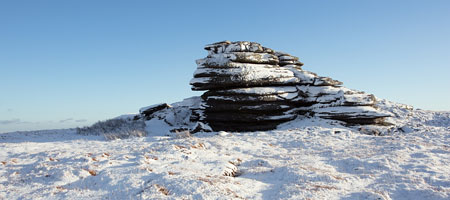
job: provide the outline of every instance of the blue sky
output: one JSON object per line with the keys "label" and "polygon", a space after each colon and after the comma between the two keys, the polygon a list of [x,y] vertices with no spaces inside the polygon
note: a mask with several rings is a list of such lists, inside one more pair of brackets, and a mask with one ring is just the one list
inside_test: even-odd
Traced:
{"label": "blue sky", "polygon": [[196,67],[194,60],[206,56],[203,45],[224,40],[241,40],[256,41],[267,47],[288,52],[299,57],[305,64],[304,69],[342,81],[346,87],[365,91],[390,100],[412,105],[417,108],[433,110],[450,110],[450,1],[286,1],[47,1],[0,1],[0,132],[22,130],[49,129],[82,126],[127,113],[135,113],[141,107],[161,102],[174,102],[202,93],[190,91],[189,81]]}

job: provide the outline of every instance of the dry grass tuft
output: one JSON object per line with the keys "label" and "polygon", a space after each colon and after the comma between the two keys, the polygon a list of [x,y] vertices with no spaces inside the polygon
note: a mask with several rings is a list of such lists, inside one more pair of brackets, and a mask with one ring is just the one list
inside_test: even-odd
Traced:
{"label": "dry grass tuft", "polygon": [[225,167],[225,168],[222,173],[223,177],[224,176],[236,177],[240,175],[238,167],[241,164],[242,160],[240,159],[235,159],[237,160],[228,161],[228,162]]}
{"label": "dry grass tuft", "polygon": [[65,190],[67,189],[61,186],[56,186],[56,189],[61,190]]}
{"label": "dry grass tuft", "polygon": [[59,160],[51,157],[50,158],[49,156],[49,161],[57,161]]}
{"label": "dry grass tuft", "polygon": [[191,148],[198,149],[204,149],[207,147],[203,144],[205,143],[198,143],[194,145],[191,145]]}
{"label": "dry grass tuft", "polygon": [[187,147],[180,145],[173,145],[174,149],[178,149],[177,150],[181,149],[185,149]]}
{"label": "dry grass tuft", "polygon": [[168,171],[168,175],[177,175],[179,173]]}
{"label": "dry grass tuft", "polygon": [[230,163],[236,166],[240,166],[240,165],[242,162],[243,161],[239,158],[236,159],[231,161],[227,161]]}
{"label": "dry grass tuft", "polygon": [[149,172],[153,172],[153,169],[152,169],[148,167],[140,167],[139,169]]}
{"label": "dry grass tuft", "polygon": [[94,170],[90,169],[84,169],[88,172],[90,172],[88,173],[92,176],[96,176],[97,174],[98,173]]}
{"label": "dry grass tuft", "polygon": [[198,180],[208,183],[211,185],[213,185],[213,184],[212,180],[205,178],[201,178],[201,177],[196,180]]}
{"label": "dry grass tuft", "polygon": [[167,195],[165,196],[169,195],[169,190],[166,188],[160,185],[156,184],[152,185],[160,192],[165,195]]}
{"label": "dry grass tuft", "polygon": [[314,190],[324,189],[329,190],[336,190],[340,189],[334,186],[320,185],[314,184],[316,185],[312,185],[314,188]]}
{"label": "dry grass tuft", "polygon": [[228,188],[225,189],[229,196],[230,195],[231,195],[235,198],[242,199],[246,199],[241,197],[237,194],[237,193],[232,190]]}
{"label": "dry grass tuft", "polygon": [[152,156],[144,155],[144,157],[146,160],[150,160],[150,159],[154,160],[158,160],[159,158],[155,156]]}

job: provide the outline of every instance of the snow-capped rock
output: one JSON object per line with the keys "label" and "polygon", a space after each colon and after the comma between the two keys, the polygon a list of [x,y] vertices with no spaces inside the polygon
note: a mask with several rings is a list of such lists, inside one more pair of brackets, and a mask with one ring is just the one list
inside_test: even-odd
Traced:
{"label": "snow-capped rock", "polygon": [[229,130],[249,131],[274,129],[279,124],[293,119],[300,115],[315,115],[322,118],[340,120],[352,124],[384,124],[384,118],[391,114],[379,111],[374,106],[376,99],[373,95],[342,87],[342,82],[326,77],[322,77],[301,68],[303,64],[297,57],[284,52],[272,50],[254,42],[241,41],[237,42],[224,41],[208,45],[204,48],[209,52],[207,57],[196,61],[198,67],[190,83],[193,90],[208,90],[202,96],[204,106],[200,109],[193,109],[195,113],[201,113],[197,119],[211,126],[214,131]]}

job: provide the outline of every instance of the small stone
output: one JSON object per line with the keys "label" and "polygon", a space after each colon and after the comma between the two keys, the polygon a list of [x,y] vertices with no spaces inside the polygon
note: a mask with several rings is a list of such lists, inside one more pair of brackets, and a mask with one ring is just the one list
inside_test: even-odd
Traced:
{"label": "small stone", "polygon": [[219,135],[223,137],[230,136],[231,134],[231,133],[224,131],[219,131],[218,134]]}

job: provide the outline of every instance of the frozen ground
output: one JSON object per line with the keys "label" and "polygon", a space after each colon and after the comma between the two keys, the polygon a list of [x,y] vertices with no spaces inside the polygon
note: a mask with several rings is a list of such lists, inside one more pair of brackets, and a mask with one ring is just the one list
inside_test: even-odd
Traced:
{"label": "frozen ground", "polygon": [[[0,134],[0,199],[272,199],[450,199],[450,113],[413,110],[403,105],[382,101],[380,108],[396,115],[390,121],[396,123],[395,127],[379,129],[379,133],[386,136],[377,136],[362,134],[372,127],[345,127],[333,121],[314,118],[300,119],[282,125],[275,131],[245,133],[223,132],[201,133],[191,136],[181,133],[166,136],[165,127],[148,127],[151,133],[145,137],[106,141],[103,136],[84,136],[76,134],[74,130],[54,130]],[[222,175],[237,172],[236,177]]]}

